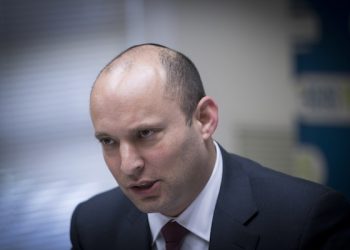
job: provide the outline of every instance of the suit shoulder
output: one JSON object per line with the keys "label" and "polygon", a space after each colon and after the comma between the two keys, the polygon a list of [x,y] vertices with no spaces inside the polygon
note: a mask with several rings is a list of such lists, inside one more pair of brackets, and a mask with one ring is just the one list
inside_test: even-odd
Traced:
{"label": "suit shoulder", "polygon": [[129,211],[131,206],[134,206],[130,202],[124,195],[119,188],[115,188],[96,195],[81,203],[77,206],[74,212],[81,220],[87,220],[91,222],[93,220],[99,222],[107,221],[112,218],[116,218],[116,219]]}
{"label": "suit shoulder", "polygon": [[325,195],[329,195],[333,194],[337,196],[341,194],[328,187],[320,184],[296,177],[291,176],[268,168],[263,166],[258,163],[246,158],[232,154],[229,155],[231,165],[234,164],[236,168],[238,168],[245,173],[248,177],[254,193],[257,199],[268,200],[276,202],[282,202],[283,204],[293,206],[292,202],[298,201],[306,206],[310,205],[320,199]]}
{"label": "suit shoulder", "polygon": [[[131,226],[138,225],[142,227],[141,232],[147,225],[147,216],[139,211],[126,197],[119,188],[114,188],[114,189],[98,194],[87,200],[79,204],[74,211],[71,220],[71,228],[70,232],[73,249],[126,249],[130,245],[128,241],[128,232],[136,231]],[[140,248],[130,247],[130,249],[138,249]]]}
{"label": "suit shoulder", "polygon": [[95,195],[91,197],[87,200],[83,202],[84,204],[88,205],[92,205],[97,203],[101,204],[108,203],[109,205],[114,203],[118,203],[118,200],[122,200],[123,199],[123,195],[119,187],[108,190],[101,193]]}

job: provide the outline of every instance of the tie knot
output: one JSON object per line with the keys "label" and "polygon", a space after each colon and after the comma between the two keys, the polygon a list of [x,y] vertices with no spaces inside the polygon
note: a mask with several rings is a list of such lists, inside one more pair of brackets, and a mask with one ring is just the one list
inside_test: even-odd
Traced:
{"label": "tie knot", "polygon": [[184,237],[189,231],[185,228],[183,227],[175,221],[169,221],[168,223],[164,225],[161,231],[165,240],[166,244],[166,248],[167,250],[171,250],[180,249],[181,244]]}

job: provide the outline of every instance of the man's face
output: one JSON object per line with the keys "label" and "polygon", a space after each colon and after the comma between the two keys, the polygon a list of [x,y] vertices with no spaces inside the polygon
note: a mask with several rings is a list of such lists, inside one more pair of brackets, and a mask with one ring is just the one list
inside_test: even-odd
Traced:
{"label": "man's face", "polygon": [[165,74],[162,70],[140,65],[137,65],[127,72],[116,70],[112,72],[102,74],[97,81],[91,97],[91,114],[96,136],[102,145],[105,162],[125,195],[143,212],[159,212],[169,216],[175,216],[182,212],[193,200],[203,187],[211,173],[211,169],[208,165],[204,139],[201,133],[200,124],[194,117],[191,125],[186,124],[185,115],[181,110],[178,103],[164,93]]}

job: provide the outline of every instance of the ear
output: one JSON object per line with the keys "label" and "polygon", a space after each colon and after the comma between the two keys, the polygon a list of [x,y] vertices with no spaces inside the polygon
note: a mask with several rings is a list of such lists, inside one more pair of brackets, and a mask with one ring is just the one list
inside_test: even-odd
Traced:
{"label": "ear", "polygon": [[215,131],[218,123],[218,109],[217,105],[214,100],[210,97],[208,96],[204,96],[199,102],[196,109],[195,114],[195,121],[199,126],[200,131],[204,140],[210,138]]}

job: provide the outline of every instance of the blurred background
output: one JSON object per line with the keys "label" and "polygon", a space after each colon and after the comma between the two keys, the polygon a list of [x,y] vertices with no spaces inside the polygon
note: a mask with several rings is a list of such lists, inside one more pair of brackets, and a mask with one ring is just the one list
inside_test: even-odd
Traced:
{"label": "blurred background", "polygon": [[180,51],[189,56],[198,67],[208,94],[216,99],[220,108],[220,122],[215,137],[228,150],[254,159],[271,168],[328,185],[350,197],[350,34],[349,1],[283,0],[186,1],[156,0],[64,0],[56,1],[34,0],[1,0],[0,11],[0,250],[27,249],[68,249],[70,216],[76,205],[94,194],[117,185],[105,166],[99,145],[94,138],[88,110],[89,94],[93,82],[100,69],[116,55],[131,45],[147,42],[160,43]]}

